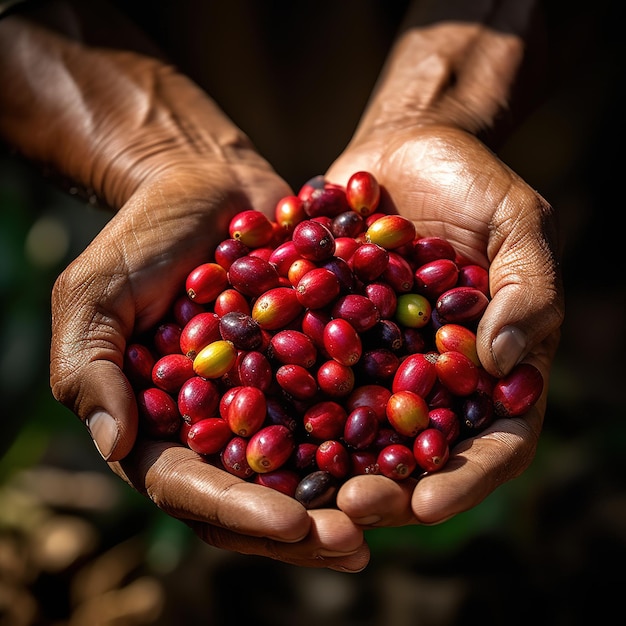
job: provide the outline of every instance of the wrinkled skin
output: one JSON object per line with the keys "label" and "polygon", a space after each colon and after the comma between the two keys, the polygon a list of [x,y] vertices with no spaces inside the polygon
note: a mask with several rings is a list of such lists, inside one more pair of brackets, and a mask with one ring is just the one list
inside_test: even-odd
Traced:
{"label": "wrinkled skin", "polygon": [[[363,527],[438,523],[478,504],[499,485],[519,475],[533,460],[545,411],[549,368],[556,349],[563,308],[551,207],[478,141],[476,119],[488,125],[493,112],[489,107],[462,115],[457,104],[450,105],[443,88],[408,117],[395,109],[385,88],[375,99],[350,145],[326,173],[330,180],[343,184],[354,171],[365,169],[374,173],[385,189],[384,207],[414,219],[419,234],[446,236],[466,258],[490,268],[491,303],[478,331],[478,350],[485,368],[501,375],[522,357],[539,366],[547,386],[537,406],[522,418],[498,420],[480,436],[458,444],[444,470],[416,481],[397,483],[378,475],[350,479],[338,492],[338,510],[307,511],[294,500],[267,488],[248,483],[210,465],[180,443],[149,441],[137,432],[137,409],[131,387],[122,372],[124,348],[133,335],[155,325],[171,305],[189,271],[209,257],[216,244],[227,235],[228,219],[238,211],[254,208],[272,216],[277,201],[292,191],[208,97],[184,77],[142,56],[85,50],[21,25],[16,32],[27,32],[24,73],[31,71],[32,46],[57,77],[36,98],[11,100],[12,96],[33,89],[34,77],[22,81],[17,60],[0,69],[0,78],[15,86],[0,110],[0,131],[26,158],[52,164],[64,176],[96,194],[116,214],[83,253],[57,278],[52,297],[51,385],[54,395],[87,425],[97,447],[114,472],[168,514],[187,523],[202,540],[218,548],[259,555],[302,566],[361,571],[370,558]],[[524,345],[493,341],[503,327],[515,327],[527,337]],[[24,101],[39,102],[39,109],[24,108]],[[429,78],[414,76],[417,90]],[[80,91],[81,99],[65,96]],[[440,42],[458,41],[445,35]]]}
{"label": "wrinkled skin", "polygon": [[502,368],[507,356],[492,351],[493,340],[503,327],[512,326],[524,332],[532,353],[523,356],[539,368],[546,382],[543,396],[534,408],[522,418],[498,420],[479,436],[457,445],[445,469],[414,482],[399,484],[381,477],[356,477],[341,488],[337,505],[353,519],[365,524],[391,526],[412,523],[435,524],[475,506],[499,485],[523,472],[533,459],[541,430],[545,411],[550,366],[558,344],[562,312],[562,296],[555,250],[555,225],[551,207],[481,143],[462,130],[430,126],[398,132],[392,140],[387,132],[378,138],[373,131],[363,143],[356,143],[340,157],[328,172],[330,180],[345,183],[352,172],[363,169],[373,173],[386,190],[387,209],[396,211],[414,220],[419,234],[425,236],[436,235],[446,237],[464,257],[489,269],[492,300],[480,323],[477,335],[478,351],[483,366],[494,375],[508,373],[514,363]]}

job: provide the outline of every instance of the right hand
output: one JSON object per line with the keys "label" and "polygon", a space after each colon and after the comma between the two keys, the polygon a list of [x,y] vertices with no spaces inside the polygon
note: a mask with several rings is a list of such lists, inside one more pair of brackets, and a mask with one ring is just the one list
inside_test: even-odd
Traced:
{"label": "right hand", "polygon": [[227,235],[228,220],[236,211],[258,206],[272,207],[274,199],[286,193],[285,183],[255,154],[250,153],[245,164],[212,165],[203,158],[173,168],[171,159],[164,155],[164,171],[140,187],[79,257],[59,276],[53,291],[53,324],[51,374],[54,397],[73,410],[90,428],[94,441],[114,472],[168,514],[187,523],[201,539],[214,546],[243,553],[266,556],[292,564],[356,571],[364,568],[370,556],[361,530],[338,510],[306,511],[296,500],[269,488],[246,482],[214,466],[178,442],[149,440],[137,431],[137,408],[133,390],[122,370],[125,345],[134,334],[153,327],[166,312],[191,269],[208,258],[215,244]]}
{"label": "right hand", "polygon": [[278,199],[291,192],[288,186],[256,152],[247,138],[195,84],[155,58],[104,46],[93,48],[13,14],[0,22],[0,81],[12,86],[0,94],[0,135],[20,154],[36,162],[45,163],[75,187],[89,191],[116,214],[91,243],[58,278],[52,293],[51,383],[53,394],[88,426],[97,447],[113,471],[168,515],[187,523],[201,539],[218,548],[265,556],[297,565],[359,571],[367,564],[370,555],[361,530],[338,510],[309,511],[292,498],[271,489],[246,482],[215,467],[177,441],[150,441],[138,432],[138,410],[133,391],[122,369],[126,342],[157,323],[172,304],[190,270],[208,259],[236,212],[252,208],[272,214]]}

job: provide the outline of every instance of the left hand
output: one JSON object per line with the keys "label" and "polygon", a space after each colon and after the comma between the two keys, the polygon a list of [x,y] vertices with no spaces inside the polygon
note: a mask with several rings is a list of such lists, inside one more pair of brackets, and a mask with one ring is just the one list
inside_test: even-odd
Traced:
{"label": "left hand", "polygon": [[436,524],[477,505],[498,486],[522,473],[533,460],[543,423],[551,362],[556,350],[563,313],[563,298],[556,251],[554,217],[550,205],[476,138],[460,128],[438,124],[360,134],[327,172],[328,180],[344,185],[352,173],[364,169],[374,174],[384,189],[382,211],[399,213],[413,220],[420,236],[437,235],[448,239],[463,258],[489,268],[491,301],[477,329],[477,348],[483,367],[495,376],[502,376],[522,359],[539,367],[545,382],[543,395],[528,414],[514,419],[499,419],[478,436],[462,441],[453,449],[447,466],[438,472],[400,483],[381,476],[359,476],[348,481],[338,493],[338,506],[356,522],[368,526],[395,526],[414,523]]}

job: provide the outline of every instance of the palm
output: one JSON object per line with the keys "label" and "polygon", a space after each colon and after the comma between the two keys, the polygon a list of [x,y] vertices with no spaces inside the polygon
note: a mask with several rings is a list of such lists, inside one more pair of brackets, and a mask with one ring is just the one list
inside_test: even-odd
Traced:
{"label": "palm", "polygon": [[374,135],[351,145],[334,163],[328,173],[330,179],[345,183],[350,174],[361,169],[372,171],[387,192],[385,209],[396,211],[414,220],[419,234],[424,236],[435,235],[443,236],[450,240],[460,253],[477,263],[487,264],[487,238],[497,212],[516,176],[476,138],[458,129],[435,127],[423,127],[398,131],[393,136],[387,135],[380,137]]}

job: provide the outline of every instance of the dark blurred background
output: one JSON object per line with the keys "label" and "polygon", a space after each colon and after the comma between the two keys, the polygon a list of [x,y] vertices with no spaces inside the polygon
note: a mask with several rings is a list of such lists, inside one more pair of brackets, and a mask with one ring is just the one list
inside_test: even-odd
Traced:
{"label": "dark blurred background", "polygon": [[[618,91],[624,78],[623,40],[615,4],[602,0],[591,3],[553,2],[550,17],[559,35],[550,41],[564,63],[550,93],[502,148],[500,156],[559,209],[567,306],[561,346],[553,371],[544,432],[534,464],[522,476],[500,488],[476,508],[441,525],[368,532],[373,557],[366,571],[356,575],[294,568],[267,560],[223,552],[201,544],[182,524],[164,516],[108,471],[79,421],[51,397],[48,380],[51,287],[56,276],[89,242],[110,215],[55,189],[34,170],[5,151],[0,152],[0,437],[0,626],[151,626],[224,624],[247,619],[259,626],[409,626],[532,624],[579,625],[611,619],[622,611],[623,565],[626,555],[626,413],[625,409],[623,240],[617,216],[623,208],[623,112]],[[193,3],[194,14],[186,13],[186,4],[129,2],[128,11],[145,21],[176,62],[211,92],[294,187],[324,170],[349,139],[404,3],[319,2],[314,15],[285,1],[266,11],[261,2]],[[275,28],[271,44],[264,48],[253,34],[259,24]],[[289,87],[292,98],[262,90],[260,83],[272,80]],[[246,64],[242,41],[259,51],[254,67]],[[269,59],[283,59],[283,74],[270,74]],[[345,64],[339,60],[347,46],[352,52]],[[197,30],[182,30],[192,16]],[[320,105],[318,96],[321,90],[329,96]],[[182,38],[187,50],[176,51]],[[293,18],[299,27],[285,26]]]}

